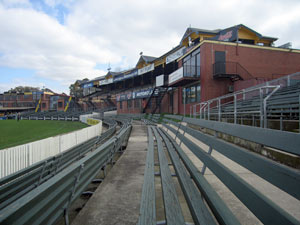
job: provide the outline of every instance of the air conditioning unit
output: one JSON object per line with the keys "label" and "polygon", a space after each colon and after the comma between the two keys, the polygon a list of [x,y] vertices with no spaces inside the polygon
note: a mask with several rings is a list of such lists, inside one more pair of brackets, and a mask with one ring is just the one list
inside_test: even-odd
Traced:
{"label": "air conditioning unit", "polygon": [[228,87],[228,91],[229,93],[233,93],[234,91],[234,86],[233,85],[229,85]]}

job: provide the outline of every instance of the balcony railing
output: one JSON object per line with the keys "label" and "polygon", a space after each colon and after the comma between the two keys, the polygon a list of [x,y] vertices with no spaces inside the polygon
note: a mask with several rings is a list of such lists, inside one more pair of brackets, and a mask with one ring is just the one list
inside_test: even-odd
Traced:
{"label": "balcony railing", "polygon": [[200,77],[200,66],[190,65],[185,65],[184,63],[183,68],[183,77]]}
{"label": "balcony railing", "polygon": [[217,62],[213,64],[213,77],[216,78],[227,78],[236,79],[247,80],[253,78],[254,78],[244,67],[237,62]]}

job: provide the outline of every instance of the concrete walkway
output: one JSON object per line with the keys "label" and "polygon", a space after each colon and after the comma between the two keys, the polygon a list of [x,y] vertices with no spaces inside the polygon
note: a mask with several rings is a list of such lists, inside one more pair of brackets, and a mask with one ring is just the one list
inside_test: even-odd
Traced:
{"label": "concrete walkway", "polygon": [[144,170],[146,158],[146,150],[148,142],[147,137],[147,127],[139,122],[133,121],[133,127],[126,150],[108,174],[107,176],[87,203],[77,216],[71,225],[97,225],[95,224],[112,225],[116,224],[129,225],[136,224],[138,220],[142,189],[144,178]]}

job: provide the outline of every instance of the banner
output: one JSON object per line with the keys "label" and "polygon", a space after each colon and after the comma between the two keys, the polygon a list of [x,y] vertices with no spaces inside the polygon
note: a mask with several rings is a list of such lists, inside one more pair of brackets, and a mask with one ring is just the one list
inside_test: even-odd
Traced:
{"label": "banner", "polygon": [[230,41],[228,42],[235,41],[237,39],[237,35],[238,29],[237,27],[233,27],[235,28],[227,29],[223,30],[219,32],[219,34],[214,37],[213,37],[208,40],[224,41]]}
{"label": "banner", "polygon": [[83,85],[83,88],[88,88],[93,87],[93,82],[89,83],[87,83]]}
{"label": "banner", "polygon": [[99,85],[106,85],[112,83],[113,83],[113,78],[109,78],[111,79],[107,79],[101,80],[99,81]]}
{"label": "banner", "polygon": [[167,64],[179,58],[184,55],[185,51],[185,47],[182,47],[182,48],[178,50],[170,55],[166,57],[166,64]]}
{"label": "banner", "polygon": [[124,74],[119,74],[121,75],[118,75],[113,78],[113,82],[116,82],[124,80]]}
{"label": "banner", "polygon": [[159,75],[161,76],[157,76],[156,79],[156,87],[159,87],[164,85],[164,75]]}
{"label": "banner", "polygon": [[147,66],[140,69],[138,69],[138,75],[141,75],[154,70],[154,64],[151,64]]}
{"label": "banner", "polygon": [[133,70],[127,73],[124,73],[124,79],[126,79],[134,77],[138,75],[138,70],[136,69],[134,70]]}
{"label": "banner", "polygon": [[182,78],[183,78],[183,67],[180,68],[169,75],[169,84],[170,84]]}
{"label": "banner", "polygon": [[[126,93],[122,94],[118,94],[116,97],[116,101],[124,101],[132,99],[145,98],[146,98],[150,97],[153,91],[153,88],[148,88],[150,89],[147,89],[136,91]],[[156,92],[155,91],[154,96],[157,96],[158,94],[158,92]]]}

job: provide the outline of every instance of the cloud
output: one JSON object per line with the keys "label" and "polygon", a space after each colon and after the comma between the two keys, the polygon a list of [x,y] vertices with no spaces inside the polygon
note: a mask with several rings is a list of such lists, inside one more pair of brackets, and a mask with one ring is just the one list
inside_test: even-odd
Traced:
{"label": "cloud", "polygon": [[0,33],[5,35],[0,35],[0,66],[34,69],[38,75],[60,81],[66,80],[70,82],[83,77],[83,74],[88,74],[90,79],[95,76],[103,75],[103,71],[93,69],[97,63],[109,63],[107,62],[118,63],[121,61],[121,57],[101,45],[101,37],[97,43],[90,40],[85,36],[71,30],[60,24],[53,18],[45,14],[31,9],[15,8],[5,9],[0,7]]}

